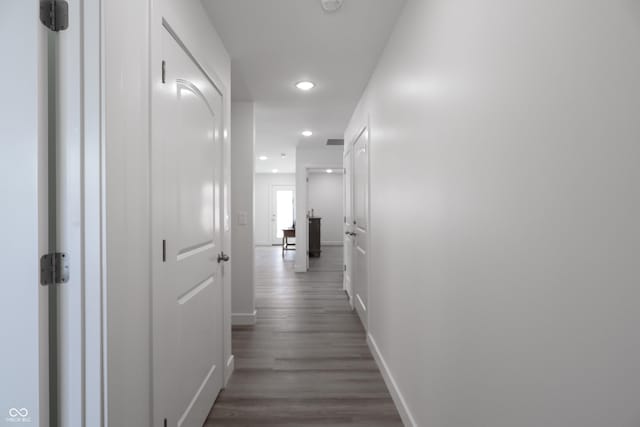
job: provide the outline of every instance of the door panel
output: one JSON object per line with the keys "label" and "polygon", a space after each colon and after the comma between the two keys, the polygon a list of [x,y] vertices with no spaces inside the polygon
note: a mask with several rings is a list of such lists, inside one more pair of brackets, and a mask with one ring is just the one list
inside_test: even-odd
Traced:
{"label": "door panel", "polygon": [[344,209],[344,222],[343,226],[344,236],[344,263],[345,267],[343,279],[343,287],[349,297],[350,302],[353,308],[353,291],[352,284],[353,264],[352,260],[353,244],[353,237],[349,234],[353,232],[353,211],[352,188],[352,152],[350,148],[345,154],[343,159],[343,163],[345,171],[343,183],[343,193],[344,199],[343,203]]}
{"label": "door panel", "polygon": [[35,1],[15,0],[3,0],[0,15],[0,50],[3,56],[0,78],[4,83],[0,112],[0,168],[3,178],[0,182],[0,195],[2,202],[0,213],[0,267],[3,273],[3,281],[0,287],[0,420],[1,425],[24,425],[44,427],[49,426],[48,387],[48,315],[47,306],[48,288],[40,285],[39,257],[48,252],[48,189],[47,128],[46,30],[39,20],[39,3]]}
{"label": "door panel", "polygon": [[369,155],[368,144],[369,132],[366,128],[356,140],[353,147],[353,173],[354,229],[352,258],[353,262],[353,270],[354,304],[363,324],[367,329],[368,291],[368,255],[369,229],[368,225],[369,217]]}
{"label": "door panel", "polygon": [[153,194],[157,228],[154,232],[154,245],[162,245],[164,258],[154,259],[154,410],[155,423],[162,426],[165,417],[169,426],[202,426],[223,382],[223,277],[217,257],[222,250],[221,216],[222,130],[222,96],[185,50],[168,31],[163,29],[162,52],[166,68],[166,82],[158,95],[153,125]]}

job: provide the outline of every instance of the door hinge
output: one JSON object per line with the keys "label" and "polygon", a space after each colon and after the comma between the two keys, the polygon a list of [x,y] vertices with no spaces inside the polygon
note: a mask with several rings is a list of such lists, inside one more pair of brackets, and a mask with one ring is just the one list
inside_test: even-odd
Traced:
{"label": "door hinge", "polygon": [[58,32],[67,29],[69,24],[68,9],[68,3],[64,0],[40,0],[40,19],[43,24],[52,31]]}
{"label": "door hinge", "polygon": [[162,261],[165,262],[166,262],[166,240],[163,240],[162,243]]}
{"label": "door hinge", "polygon": [[68,257],[66,253],[50,253],[42,256],[40,260],[40,266],[41,270],[40,281],[41,285],[46,286],[50,285],[67,283],[69,280],[69,268]]}
{"label": "door hinge", "polygon": [[165,84],[166,82],[166,61],[164,60],[162,60],[162,69],[161,67],[162,83]]}
{"label": "door hinge", "polygon": [[347,266],[345,264],[344,266],[344,272],[348,271],[347,270]]}

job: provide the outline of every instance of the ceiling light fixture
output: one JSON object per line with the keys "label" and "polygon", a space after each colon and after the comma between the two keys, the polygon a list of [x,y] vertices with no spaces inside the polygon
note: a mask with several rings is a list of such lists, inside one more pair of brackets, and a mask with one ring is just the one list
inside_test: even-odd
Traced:
{"label": "ceiling light fixture", "polygon": [[325,12],[331,13],[335,12],[341,8],[344,2],[344,0],[321,0],[322,7]]}
{"label": "ceiling light fixture", "polygon": [[313,132],[308,130],[305,131],[303,131],[302,134],[304,137],[309,137],[313,135]]}
{"label": "ceiling light fixture", "polygon": [[262,161],[264,161],[268,159],[268,157],[266,156],[259,156],[259,158],[258,159]]}
{"label": "ceiling light fixture", "polygon": [[275,174],[278,173],[279,170],[277,169],[273,169],[272,172],[273,173]]}
{"label": "ceiling light fixture", "polygon": [[331,174],[333,173],[333,170],[332,169],[328,169],[327,168],[326,173]]}
{"label": "ceiling light fixture", "polygon": [[296,88],[303,91],[308,91],[314,88],[316,84],[310,81],[300,81],[295,84]]}

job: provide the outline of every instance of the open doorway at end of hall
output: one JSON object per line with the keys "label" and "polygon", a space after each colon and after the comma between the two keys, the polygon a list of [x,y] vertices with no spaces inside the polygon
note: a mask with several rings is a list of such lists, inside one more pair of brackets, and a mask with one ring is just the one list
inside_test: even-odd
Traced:
{"label": "open doorway at end of hall", "polygon": [[343,167],[308,169],[307,202],[309,221],[308,235],[309,255],[309,271],[338,271],[342,272],[344,268],[343,253]]}
{"label": "open doorway at end of hall", "polygon": [[285,254],[292,259],[295,255],[295,239],[296,197],[295,174],[277,173],[255,173],[255,246],[275,246],[282,247],[284,242],[287,246]]}

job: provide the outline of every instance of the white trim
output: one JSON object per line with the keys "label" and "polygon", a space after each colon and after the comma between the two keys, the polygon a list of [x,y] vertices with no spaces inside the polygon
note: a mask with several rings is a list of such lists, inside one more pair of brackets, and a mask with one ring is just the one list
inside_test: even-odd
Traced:
{"label": "white trim", "polygon": [[253,313],[232,313],[232,326],[248,326],[255,325],[256,321],[257,310],[254,310]]}
{"label": "white trim", "polygon": [[372,335],[369,333],[367,336],[367,342],[370,350],[376,362],[394,402],[397,409],[403,422],[406,427],[417,427],[418,425],[410,411],[405,399],[402,394],[392,374],[379,349]]}
{"label": "white trim", "polygon": [[[365,314],[366,316],[367,312],[367,308],[363,301],[362,300],[359,294],[356,294],[356,298],[355,298],[358,304],[358,306]],[[369,325],[364,325],[367,326]]]}
{"label": "white trim", "polygon": [[224,372],[225,374],[224,385],[225,389],[235,369],[235,359],[233,353],[228,359],[226,363],[226,368]]}
{"label": "white trim", "polygon": [[[106,282],[106,217],[105,158],[104,151],[105,135],[104,62],[102,2],[98,0],[84,0],[83,5],[83,27],[82,31],[83,71],[82,79],[83,89],[84,162],[83,190],[84,256],[83,265],[84,269],[83,280],[85,288],[84,301],[84,397],[84,423],[104,426],[108,425],[106,406],[106,312],[105,286]],[[96,286],[85,286],[91,282]]]}

